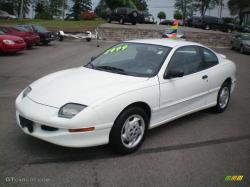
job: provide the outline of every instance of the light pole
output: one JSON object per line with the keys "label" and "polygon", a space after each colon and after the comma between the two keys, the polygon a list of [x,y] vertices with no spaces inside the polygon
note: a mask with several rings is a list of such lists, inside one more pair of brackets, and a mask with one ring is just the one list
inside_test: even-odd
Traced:
{"label": "light pole", "polygon": [[21,0],[20,14],[19,19],[22,19],[23,17],[23,6],[24,2],[23,1],[25,0]]}
{"label": "light pole", "polygon": [[65,8],[64,9],[65,5],[65,0],[63,0],[62,3],[62,20],[64,20]]}

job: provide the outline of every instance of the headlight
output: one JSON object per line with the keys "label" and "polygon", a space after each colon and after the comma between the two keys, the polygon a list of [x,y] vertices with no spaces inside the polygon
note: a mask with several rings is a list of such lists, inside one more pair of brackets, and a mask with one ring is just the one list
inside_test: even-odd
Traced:
{"label": "headlight", "polygon": [[27,87],[23,92],[22,96],[23,98],[27,96],[32,90],[31,87]]}
{"label": "headlight", "polygon": [[3,43],[8,44],[14,44],[16,43],[12,40],[3,40]]}
{"label": "headlight", "polygon": [[72,103],[68,103],[68,104],[63,105],[60,109],[58,113],[58,116],[64,118],[71,118],[73,117],[85,108],[87,107],[84,105]]}

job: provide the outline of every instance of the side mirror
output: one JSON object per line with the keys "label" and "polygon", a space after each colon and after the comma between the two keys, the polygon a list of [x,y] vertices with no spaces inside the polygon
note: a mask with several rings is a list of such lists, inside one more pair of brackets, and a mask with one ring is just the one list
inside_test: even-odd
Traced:
{"label": "side mirror", "polygon": [[183,71],[169,70],[171,71],[166,71],[164,75],[164,79],[170,79],[179,77],[183,77],[184,76],[184,72]]}

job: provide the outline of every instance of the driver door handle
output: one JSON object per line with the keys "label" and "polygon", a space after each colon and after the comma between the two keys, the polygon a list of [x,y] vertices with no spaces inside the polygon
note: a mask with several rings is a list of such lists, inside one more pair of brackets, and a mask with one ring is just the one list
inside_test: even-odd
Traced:
{"label": "driver door handle", "polygon": [[207,75],[203,75],[202,78],[203,79],[207,79],[209,77]]}

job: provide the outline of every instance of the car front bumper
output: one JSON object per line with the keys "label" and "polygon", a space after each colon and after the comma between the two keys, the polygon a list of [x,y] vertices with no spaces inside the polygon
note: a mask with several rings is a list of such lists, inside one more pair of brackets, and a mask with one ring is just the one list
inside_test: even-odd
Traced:
{"label": "car front bumper", "polygon": [[26,48],[26,44],[24,43],[20,44],[16,44],[12,45],[4,44],[2,49],[4,53],[5,52],[17,52],[25,49]]}
{"label": "car front bumper", "polygon": [[[24,98],[25,101],[21,101],[21,104],[16,103],[16,118],[18,126],[27,134],[45,141],[62,146],[69,147],[87,147],[101,145],[109,143],[109,135],[111,127],[104,127],[94,126],[94,131],[82,132],[69,132],[70,126],[66,127],[66,125],[58,126],[58,124],[53,124],[53,120],[50,120],[49,116],[53,115],[57,115],[58,109],[56,108],[40,104],[33,101],[28,98]],[[32,129],[28,127],[31,127],[27,123],[32,124]],[[17,100],[21,100],[18,97]]]}

